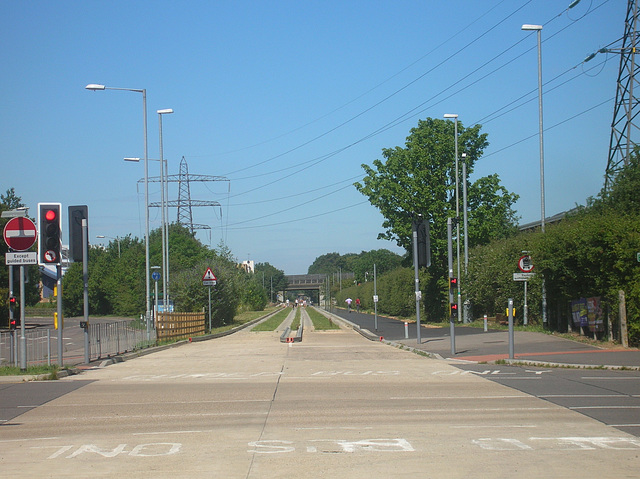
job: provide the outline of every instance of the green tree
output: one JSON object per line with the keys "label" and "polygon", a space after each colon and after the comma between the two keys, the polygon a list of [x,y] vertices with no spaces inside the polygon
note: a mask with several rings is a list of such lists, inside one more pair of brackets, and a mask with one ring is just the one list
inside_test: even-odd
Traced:
{"label": "green tree", "polygon": [[312,264],[308,267],[308,274],[331,274],[337,271],[341,268],[346,268],[346,261],[339,253],[333,252],[322,255],[316,258]]}
{"label": "green tree", "polygon": [[275,295],[278,291],[282,291],[286,290],[287,284],[286,276],[283,270],[278,269],[274,266],[267,262],[263,263],[256,263],[255,268],[255,274],[257,279],[261,281],[264,279],[264,289],[269,292],[270,302],[271,300],[271,291],[273,291],[273,302],[276,298]]}
{"label": "green tree", "polygon": [[600,211],[610,208],[621,212],[625,214],[637,214],[640,210],[640,147],[636,146],[630,156],[629,163],[622,168],[613,179],[608,190],[603,189],[600,193],[599,198],[591,202],[591,208]]}
{"label": "green tree", "polygon": [[[419,213],[430,221],[432,267],[430,271],[431,281],[437,282],[447,274],[447,218],[455,216],[456,209],[455,196],[455,134],[453,122],[438,119],[419,120],[418,127],[411,129],[404,146],[381,150],[384,161],[378,159],[373,162],[373,166],[363,164],[366,175],[361,182],[355,183],[356,188],[381,212],[385,219],[382,225],[385,230],[377,236],[383,239],[394,240],[411,254],[412,248],[412,221]],[[507,237],[515,232],[515,214],[511,208],[518,197],[501,187],[497,175],[476,180],[469,187],[469,245],[482,244],[492,238]],[[467,180],[473,172],[475,162],[480,158],[488,143],[486,134],[480,132],[480,124],[467,129],[458,121],[458,150],[465,153],[467,166]],[[427,307],[427,316],[439,319],[444,313],[440,310],[442,298],[434,298]],[[434,283],[425,287],[430,293],[437,289]],[[460,184],[462,180],[462,167],[459,163]],[[437,287],[443,296],[446,292],[443,288]],[[472,225],[478,226],[479,231],[473,231]]]}
{"label": "green tree", "polygon": [[402,266],[403,257],[386,249],[380,249],[378,250],[364,251],[357,255],[350,256],[348,260],[349,269],[354,272],[356,283],[363,283],[373,281],[374,263],[376,266],[376,272],[378,276]]}

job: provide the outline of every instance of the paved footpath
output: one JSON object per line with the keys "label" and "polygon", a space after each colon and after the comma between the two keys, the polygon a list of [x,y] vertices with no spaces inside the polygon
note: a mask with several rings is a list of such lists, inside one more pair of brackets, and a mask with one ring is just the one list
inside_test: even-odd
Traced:
{"label": "paved footpath", "polygon": [[[361,328],[367,336],[395,342],[430,353],[445,359],[456,359],[475,362],[489,362],[499,360],[509,360],[509,343],[508,330],[490,330],[486,333],[480,328],[456,326],[454,336],[455,354],[451,349],[450,327],[434,327],[423,324],[421,328],[421,341],[417,342],[417,327],[415,323],[407,325],[406,330],[403,322],[390,318],[379,316],[376,331],[374,316],[370,314],[350,312],[339,309],[333,311],[336,315]],[[595,346],[566,339],[548,334],[524,331],[514,331],[514,361],[534,364],[551,364],[581,366],[599,366],[621,367],[640,369],[640,351],[636,348],[605,349]]]}
{"label": "paved footpath", "polygon": [[[0,425],[0,469],[3,477],[103,478],[108,477],[172,478],[212,477],[249,479],[301,477],[310,478],[503,478],[522,477],[569,478],[637,477],[640,452],[640,440],[576,412],[472,374],[463,374],[451,364],[368,340],[351,330],[306,333],[301,343],[280,343],[278,333],[244,331],[218,339],[191,343],[102,368],[97,368],[50,384],[73,384],[67,392]],[[7,399],[35,383],[24,383],[1,391]]]}

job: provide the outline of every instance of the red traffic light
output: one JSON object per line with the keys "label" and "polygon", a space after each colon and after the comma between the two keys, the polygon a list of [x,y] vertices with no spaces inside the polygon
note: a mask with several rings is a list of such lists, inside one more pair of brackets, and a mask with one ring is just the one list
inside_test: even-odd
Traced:
{"label": "red traffic light", "polygon": [[16,297],[12,296],[9,299],[9,301],[11,305],[15,305],[16,303]]}
{"label": "red traffic light", "polygon": [[454,277],[451,277],[450,280],[450,287],[455,288],[459,287],[458,286],[458,278]]}
{"label": "red traffic light", "polygon": [[47,210],[45,214],[45,219],[48,221],[53,221],[55,220],[57,216],[57,212],[55,210],[51,209],[49,210]]}

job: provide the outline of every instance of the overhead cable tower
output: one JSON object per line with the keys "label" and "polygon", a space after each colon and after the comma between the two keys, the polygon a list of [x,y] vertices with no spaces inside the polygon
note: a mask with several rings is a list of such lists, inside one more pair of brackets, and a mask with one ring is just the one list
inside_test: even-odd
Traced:
{"label": "overhead cable tower", "polygon": [[636,118],[640,112],[640,105],[637,95],[639,91],[638,86],[638,66],[636,56],[636,52],[638,41],[638,0],[628,0],[624,34],[622,40],[622,45],[620,49],[603,48],[598,52],[605,53],[620,53],[620,61],[610,141],[609,153],[605,179],[605,191],[610,187],[612,181],[623,166],[629,163],[631,153],[636,144],[632,139],[636,135],[638,128]]}
{"label": "overhead cable tower", "polygon": [[[168,183],[179,183],[178,200],[168,200],[167,194],[167,207],[177,207],[178,211],[177,216],[177,223],[186,227],[193,234],[195,230],[210,230],[212,226],[201,224],[193,224],[192,207],[222,207],[218,201],[196,200],[191,199],[190,182],[201,182],[230,181],[226,177],[207,175],[195,175],[189,174],[187,161],[183,155],[180,164],[180,170],[179,175],[167,175],[164,180]],[[148,182],[162,183],[162,177],[149,177]],[[149,207],[161,207],[161,202],[149,203]],[[145,180],[138,180],[140,182]]]}

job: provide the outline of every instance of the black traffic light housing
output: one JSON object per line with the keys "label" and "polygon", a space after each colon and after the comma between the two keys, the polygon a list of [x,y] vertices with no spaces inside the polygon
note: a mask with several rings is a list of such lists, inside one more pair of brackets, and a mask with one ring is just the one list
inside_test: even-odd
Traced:
{"label": "black traffic light housing", "polygon": [[458,287],[458,277],[449,277],[449,290],[450,308],[450,312],[451,316],[457,316],[458,308],[456,291]]}
{"label": "black traffic light housing", "polygon": [[418,243],[418,267],[431,267],[430,235],[430,231],[429,220],[423,219],[417,222],[416,226]]}
{"label": "black traffic light housing", "polygon": [[[83,248],[84,250],[82,231],[82,220],[88,220],[88,207],[85,205],[80,205],[76,206],[68,206],[69,234],[69,256],[72,261],[77,262],[83,262]],[[87,242],[88,240],[88,231],[87,233]]]}
{"label": "black traffic light housing", "polygon": [[11,330],[12,330],[16,329],[20,324],[20,320],[15,317],[15,313],[17,301],[17,299],[15,296],[11,295],[10,297],[9,295],[9,305],[11,313],[11,318],[9,324]]}
{"label": "black traffic light housing", "polygon": [[39,231],[38,252],[38,261],[40,265],[49,265],[53,264],[57,265],[61,264],[61,245],[62,241],[61,234],[61,203],[38,203],[38,227]]}

